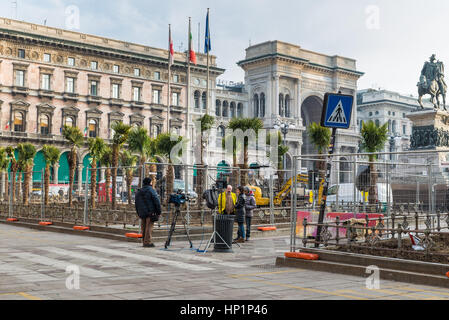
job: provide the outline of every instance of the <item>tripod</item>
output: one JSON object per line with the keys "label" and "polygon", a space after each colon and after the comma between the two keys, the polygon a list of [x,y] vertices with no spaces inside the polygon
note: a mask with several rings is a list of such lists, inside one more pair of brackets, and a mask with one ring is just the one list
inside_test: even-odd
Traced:
{"label": "tripod", "polygon": [[216,237],[218,234],[218,236],[223,242],[226,246],[227,248],[232,250],[232,246],[231,244],[231,248],[216,230],[216,217],[217,213],[212,208],[213,224],[213,232],[204,250],[203,249],[203,253],[206,253],[212,242],[213,241],[215,245],[216,243]]}
{"label": "tripod", "polygon": [[180,205],[176,204],[175,207],[175,214],[174,214],[171,226],[168,237],[165,244],[165,249],[167,249],[171,242],[171,239],[176,227],[176,223],[179,215],[181,215],[183,222],[185,232],[187,236],[188,240],[190,244],[190,248],[194,247],[193,246],[190,236],[186,227],[186,225],[185,220],[180,211]]}

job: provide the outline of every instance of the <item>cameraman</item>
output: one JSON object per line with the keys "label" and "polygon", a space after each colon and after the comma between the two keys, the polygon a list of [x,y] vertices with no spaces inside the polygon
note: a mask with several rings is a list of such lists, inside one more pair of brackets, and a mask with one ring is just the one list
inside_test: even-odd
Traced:
{"label": "cameraman", "polygon": [[145,178],[143,181],[143,188],[138,191],[135,197],[135,205],[138,216],[140,217],[142,221],[141,225],[143,240],[143,247],[155,247],[155,245],[151,242],[152,232],[154,226],[154,222],[158,221],[161,214],[161,205],[160,200],[156,192],[152,187],[150,178]]}

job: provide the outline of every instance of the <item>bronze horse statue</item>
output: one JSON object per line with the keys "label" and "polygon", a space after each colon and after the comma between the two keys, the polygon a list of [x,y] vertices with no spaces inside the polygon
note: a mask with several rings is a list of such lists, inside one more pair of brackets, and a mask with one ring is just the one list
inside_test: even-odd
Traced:
{"label": "bronze horse statue", "polygon": [[438,68],[438,73],[437,77],[438,81],[434,79],[429,83],[424,75],[421,75],[419,84],[417,84],[419,96],[418,101],[422,109],[425,109],[422,101],[422,97],[428,93],[431,97],[431,102],[433,103],[435,110],[440,110],[440,101],[439,96],[441,95],[443,99],[443,109],[447,112],[446,105],[446,98],[447,86],[442,79],[444,76],[444,67],[442,62],[437,62]]}

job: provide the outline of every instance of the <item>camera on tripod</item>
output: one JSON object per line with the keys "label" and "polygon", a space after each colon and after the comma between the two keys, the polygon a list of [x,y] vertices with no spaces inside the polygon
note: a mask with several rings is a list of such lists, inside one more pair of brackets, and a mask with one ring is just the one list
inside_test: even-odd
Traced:
{"label": "camera on tripod", "polygon": [[170,195],[169,202],[170,204],[174,204],[175,206],[179,206],[187,201],[190,201],[189,196],[182,192],[182,190],[178,190],[177,193],[173,194]]}

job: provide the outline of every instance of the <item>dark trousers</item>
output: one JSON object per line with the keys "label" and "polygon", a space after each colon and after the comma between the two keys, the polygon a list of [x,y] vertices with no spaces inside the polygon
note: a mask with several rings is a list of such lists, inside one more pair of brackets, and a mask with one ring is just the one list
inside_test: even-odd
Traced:
{"label": "dark trousers", "polygon": [[242,222],[243,223],[238,223],[238,234],[237,232],[238,238],[245,238],[245,234],[244,223]]}
{"label": "dark trousers", "polygon": [[142,219],[141,220],[141,228],[143,245],[147,245],[151,244],[152,234],[153,229],[154,225],[154,221],[153,223],[149,217],[148,218]]}
{"label": "dark trousers", "polygon": [[246,221],[246,237],[247,239],[250,238],[251,229],[251,225],[252,217],[245,217]]}

